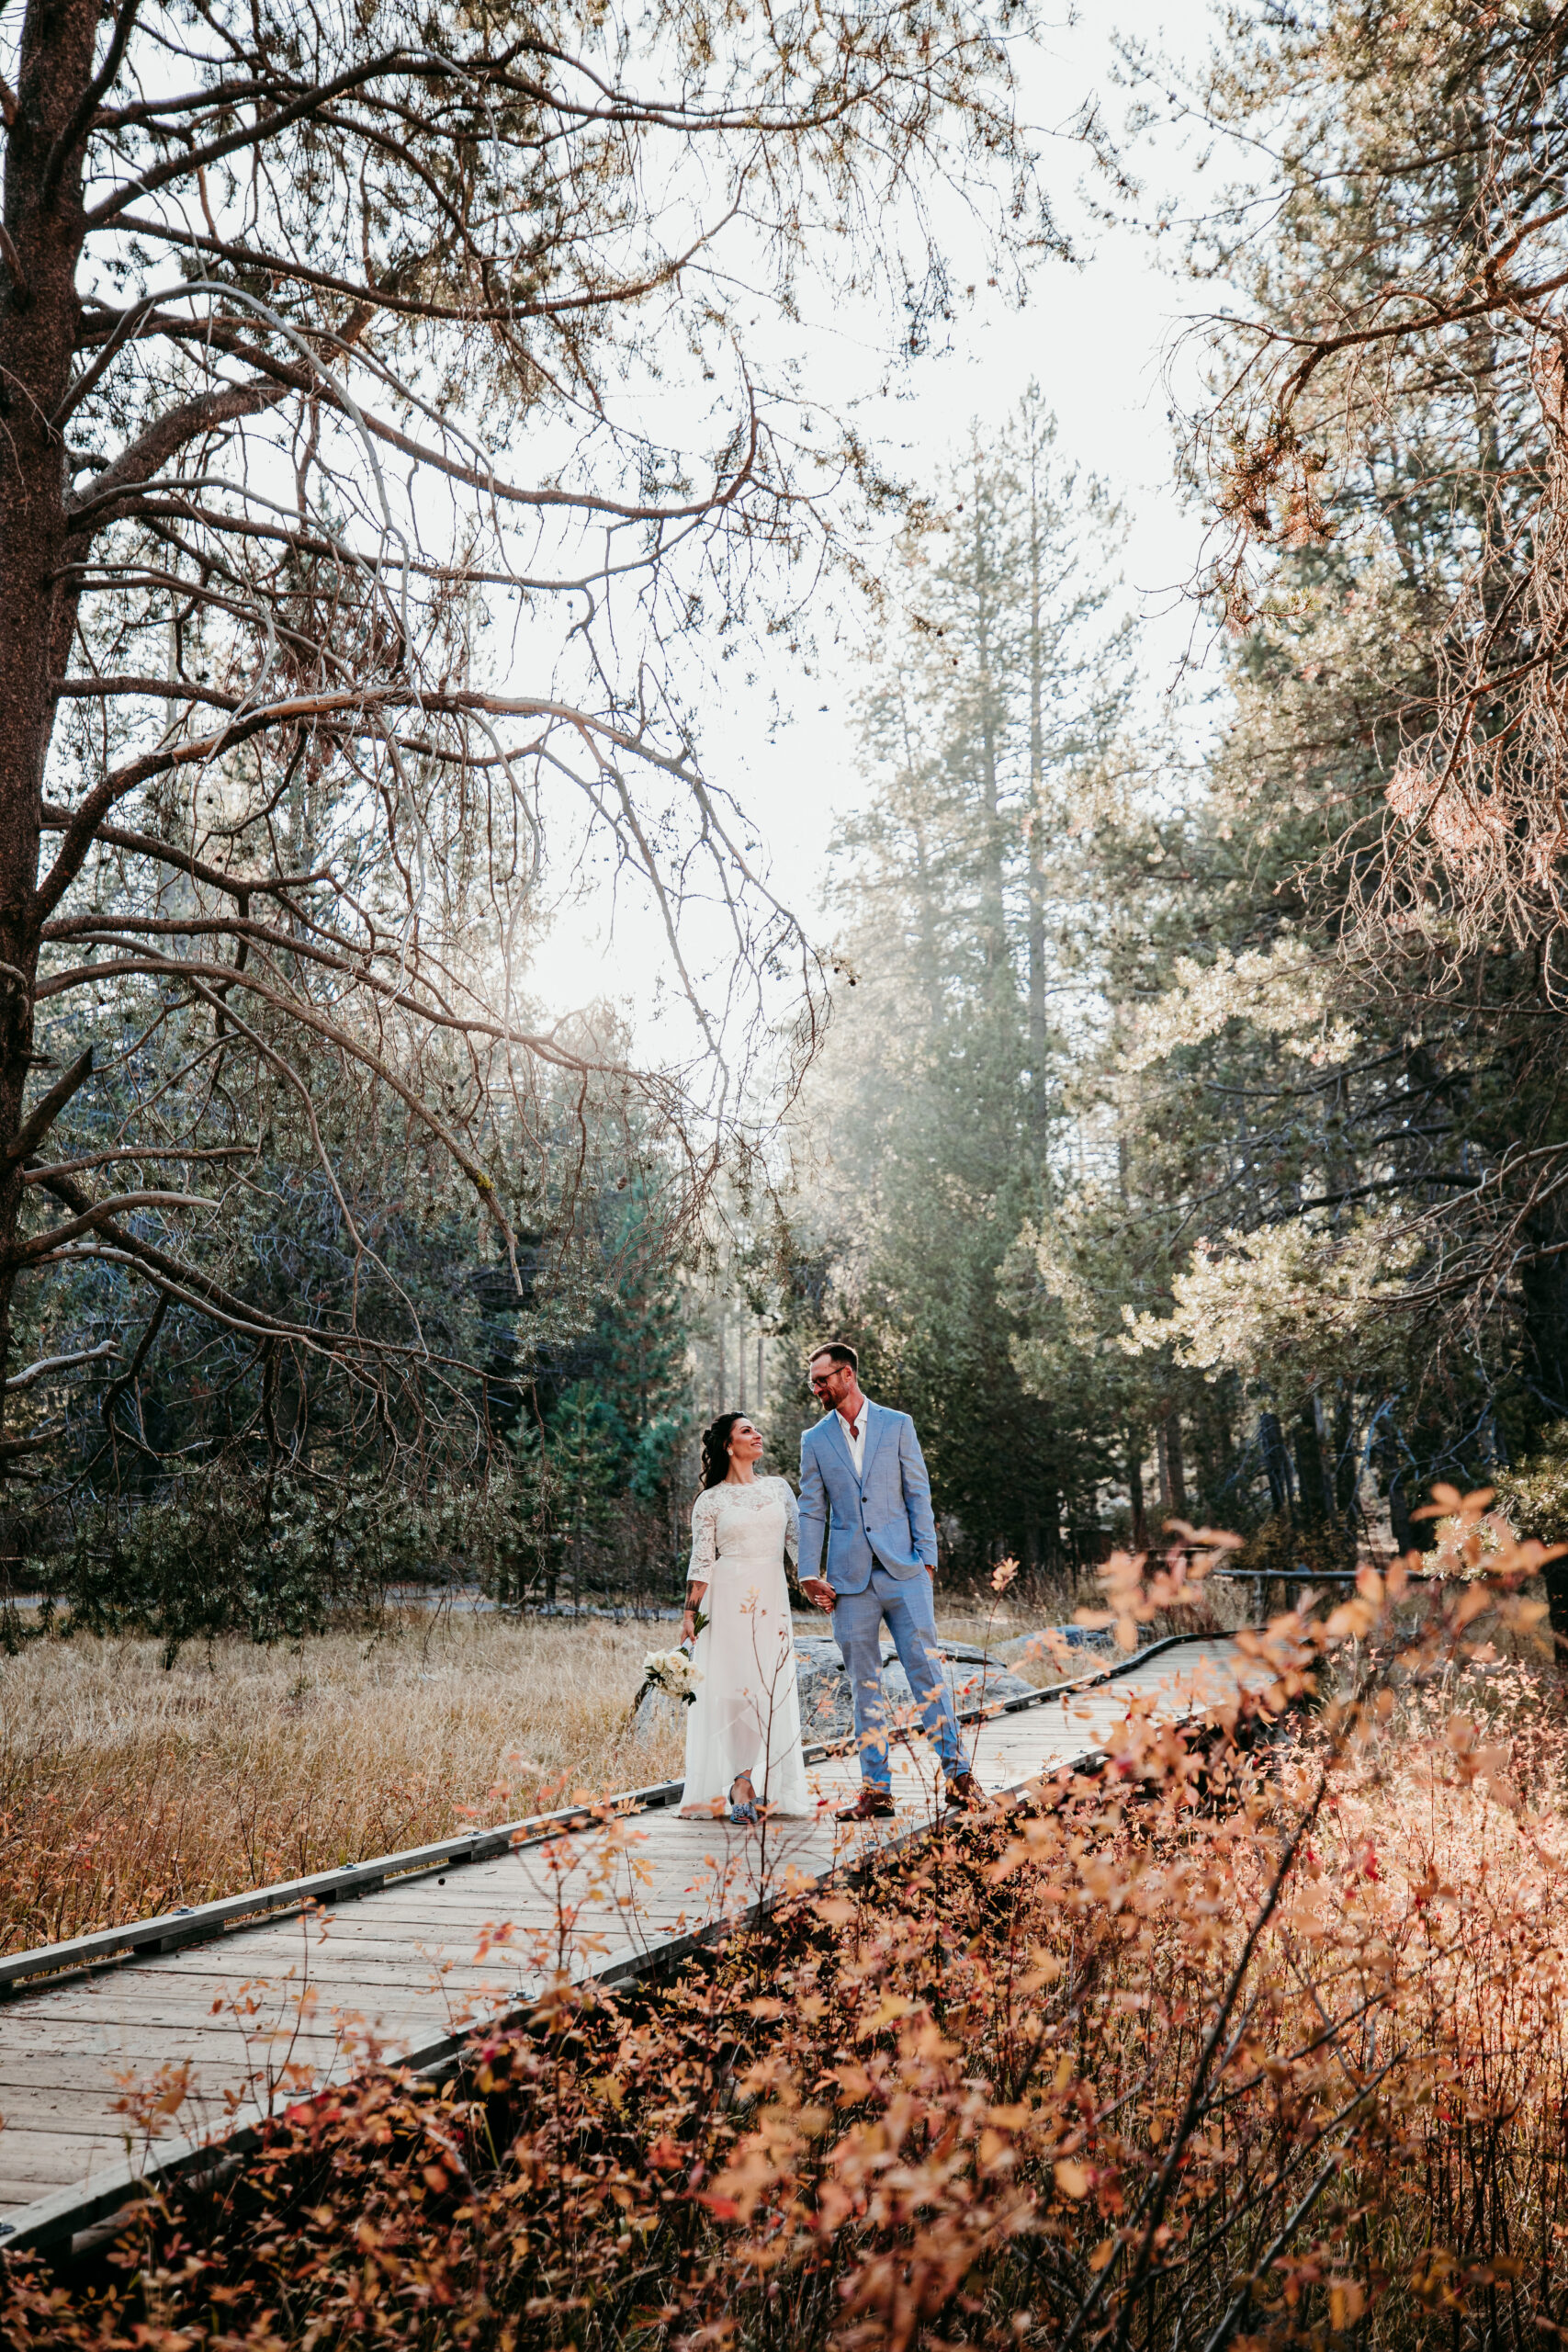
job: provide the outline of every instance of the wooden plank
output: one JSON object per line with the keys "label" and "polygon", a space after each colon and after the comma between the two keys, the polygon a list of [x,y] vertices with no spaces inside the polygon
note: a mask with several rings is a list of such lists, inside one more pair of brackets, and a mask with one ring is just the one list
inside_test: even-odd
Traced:
{"label": "wooden plank", "polygon": [[89,2134],[53,2130],[33,2131],[8,2126],[0,2135],[0,2148],[6,2165],[14,2176],[35,2181],[41,2187],[63,2186],[73,2178],[82,2179],[92,2168],[124,2157],[127,2153],[121,2136],[105,2127],[101,2118],[96,2132]]}
{"label": "wooden plank", "polygon": [[[411,1961],[423,1957],[460,1959],[468,1965],[479,1940],[479,1928],[463,1924],[445,1932],[432,1923],[375,1922],[331,1929],[314,1938],[309,1951],[256,1955],[226,1945],[197,1947],[186,1954],[166,1956],[144,1971],[149,1981],[189,1983],[208,1976],[217,1990],[250,1982],[277,1986],[311,1981],[323,1967],[333,1968],[357,1950],[383,1944],[407,1953]],[[530,1929],[553,1930],[557,1915],[554,1910],[524,1916],[519,1905],[511,1917],[518,1939]],[[596,1916],[608,1916],[614,1906],[594,1905]],[[501,1914],[491,1924],[501,1926]]]}
{"label": "wooden plank", "polygon": [[[308,1950],[320,1936],[351,1934],[367,1919],[382,1917],[414,1928],[425,1922],[435,1926],[448,1921],[460,1928],[471,1922],[476,1931],[497,1916],[553,1902],[555,1886],[571,1886],[574,1880],[518,1872],[509,1880],[473,1894],[466,1890],[442,1890],[435,1900],[416,1901],[389,1894],[315,1915],[302,1930],[297,1926],[291,1938],[280,1938],[273,1931],[238,1931],[200,1945],[184,1947],[179,1956],[188,1958],[190,1951]],[[669,1846],[633,1849],[636,1862],[652,1854],[675,1864],[685,1858]],[[163,1966],[174,1954],[139,1963],[148,1967]],[[632,1865],[629,1861],[615,1876],[629,1882]]]}
{"label": "wooden plank", "polygon": [[[76,2007],[62,1994],[62,2022],[75,2022],[102,2030],[122,2023],[143,2028],[157,2025],[169,2035],[182,2037],[172,2043],[170,2054],[177,2055],[187,2034],[218,2022],[206,1998],[178,2000],[168,1992],[130,1984],[118,1991],[113,2006]],[[235,2032],[244,2034],[255,2047],[275,2046],[295,2030],[298,2013],[293,2004],[274,2004],[261,2016],[232,2020]],[[422,2019],[441,2004],[432,1996],[411,1996],[383,2010],[383,2019],[398,2023],[407,2017]],[[335,2010],[326,2003],[318,2003],[307,2021],[309,2030],[321,2031],[334,2013],[347,2020],[363,2015],[363,2002],[341,1999]]]}
{"label": "wooden plank", "polygon": [[[122,2018],[131,2022],[155,2016],[198,2030],[228,2025],[240,2031],[269,2030],[278,2020],[298,2016],[301,1997],[329,1980],[338,1982],[342,1973],[334,1963],[320,1972],[266,1974],[243,1967],[228,1977],[214,1971],[173,1972],[150,1981],[133,1967],[110,1984],[63,1987],[51,1998],[48,2010],[6,2022],[5,2042],[30,2041],[28,2027],[39,2028],[46,2018],[83,2022]],[[420,1966],[419,1999],[423,2004],[434,1967],[426,1956],[410,1956],[410,1967]],[[373,1969],[366,1981],[379,1982],[385,1971]],[[509,1973],[504,1957],[496,1962],[496,1970]]]}
{"label": "wooden plank", "polygon": [[[146,2137],[145,2129],[130,2114],[118,2111],[116,2102],[123,2094],[118,2086],[108,2086],[107,2091],[14,2091],[4,2105],[5,2125],[0,2141],[17,2146],[34,2137],[41,2140],[51,2135],[102,2141],[106,2137],[117,2150],[124,2140],[139,2143]],[[220,2100],[214,2120],[221,2120],[222,2108]]]}
{"label": "wooden plank", "polygon": [[[55,2141],[107,2143],[115,2154],[145,2148],[160,2138],[171,2138],[200,2130],[221,2132],[232,2109],[220,2090],[206,2097],[192,2095],[150,2142],[145,2126],[132,2113],[117,2111],[118,2090],[107,2097],[85,2091],[60,2093],[52,2103],[44,2093],[6,2101],[4,2129],[0,2133],[0,2151],[12,2150],[10,2160],[26,2169],[28,2148],[43,2149]],[[265,2108],[269,2094],[242,2083],[231,2086],[242,2095],[234,2104]],[[277,2111],[294,2104],[305,2094],[292,2087],[272,2099]],[[78,2159],[77,2175],[85,2168]]]}
{"label": "wooden plank", "polygon": [[[6,2085],[0,2093],[0,2110],[6,2131],[37,2128],[39,2114],[79,2115],[88,2113],[90,2101],[100,2124],[109,2119],[116,2130],[131,2129],[133,2119],[117,2102],[143,2086],[152,2087],[163,2070],[117,2065],[101,2057],[89,2061],[77,2060],[65,2071],[71,2078],[56,2084]],[[212,2063],[191,2067],[189,2098],[181,2114],[194,2110],[220,2119],[238,2104],[285,2106],[300,2097],[299,2086],[270,2084],[243,2068]],[[312,2052],[312,2080],[349,2076],[363,2065],[363,2055],[355,2047],[321,2043]]]}
{"label": "wooden plank", "polygon": [[[0,2058],[0,2118],[7,2123],[19,2117],[34,2093],[54,2089],[73,2093],[93,2093],[110,2101],[123,2095],[127,2076],[136,2084],[150,2083],[171,2057],[166,2037],[157,2037],[147,2049],[136,2052],[120,2048],[93,2052]],[[209,2095],[215,2089],[244,2089],[253,2078],[243,2052],[186,2047],[180,2050],[176,2063],[189,2064],[193,2084]],[[315,2037],[309,2046],[313,2064],[330,2064],[343,2044],[339,2035]]]}
{"label": "wooden plank", "polygon": [[[484,1905],[457,1906],[446,1912],[386,1910],[378,1904],[358,1916],[334,1917],[311,1945],[312,1951],[326,1944],[341,1950],[361,1939],[400,1940],[412,1946],[428,1939],[472,1947],[486,1929],[510,1924],[518,1931],[547,1928],[553,1924],[558,1908],[549,1891],[523,1888]],[[195,1946],[186,1958],[228,1951],[241,1945],[241,1939],[226,1939],[223,1945]],[[666,1872],[660,1868],[657,1883],[673,1885],[684,1875],[678,1868]],[[638,1900],[647,1900],[647,1888],[637,1888]]]}
{"label": "wooden plank", "polygon": [[[44,2198],[51,2191],[62,2191],[74,2187],[79,2176],[73,2171],[9,2171],[4,2165],[4,2135],[0,2133],[0,2212],[22,2211]],[[69,2160],[62,2153],[59,2161],[64,2165]]]}
{"label": "wooden plank", "polygon": [[[324,1940],[312,1956],[309,1981],[319,1983],[357,1972],[362,1961],[375,1972],[393,1962],[439,1971],[446,1977],[533,1970],[547,1964],[557,1930],[553,1915],[548,1920],[498,1919],[491,1925],[498,1940],[481,1960],[478,1934],[468,1928],[443,1936],[431,1929],[419,1932],[395,1922],[367,1922],[361,1933]],[[671,1908],[671,1902],[645,1900],[620,1916],[627,1931]],[[597,1908],[580,1926],[615,1924],[615,1914]],[[215,1985],[226,1981],[219,1971],[209,1972]],[[236,1972],[236,1981],[244,1982],[243,1970]]]}
{"label": "wooden plank", "polygon": [[[0,2089],[17,2067],[94,2061],[152,2067],[170,2056],[168,2030],[161,2025],[122,2020],[107,2025],[95,2022],[54,2021],[23,2042],[0,2046]],[[221,2055],[243,2064],[246,2043],[232,2028],[221,2033],[194,2028],[183,2038],[181,2054],[188,2050],[215,2064]]]}
{"label": "wooden plank", "polygon": [[[497,1907],[481,1919],[450,1922],[366,1919],[333,1924],[313,1934],[308,1949],[276,1950],[254,1955],[243,1939],[227,1939],[138,1966],[136,1973],[149,1981],[189,1981],[209,1974],[216,1986],[240,1984],[251,1979],[274,1984],[305,1982],[323,1965],[335,1965],[356,1950],[380,1944],[394,1946],[413,1957],[445,1955],[470,1962],[486,1927],[497,1931],[510,1922],[518,1949],[529,1935],[554,1933],[560,1913],[555,1903],[538,1902]],[[612,1917],[630,1905],[600,1900],[590,1906],[594,1917]],[[568,1902],[565,1910],[581,1909]]]}
{"label": "wooden plank", "polygon": [[[133,2069],[143,2078],[170,2059],[189,2057],[204,2068],[237,2076],[260,2070],[278,2057],[278,2042],[259,2036],[247,2041],[233,2030],[222,2035],[194,2030],[182,2034],[176,2048],[172,2048],[168,2029],[161,2024],[122,2020],[56,2029],[18,2048],[0,2053],[0,2111],[4,2110],[6,2083],[31,2079],[25,2070],[34,2067],[67,2069],[97,2065],[107,2084],[114,2072]],[[345,2027],[328,2017],[310,2020],[296,2035],[293,2026],[278,2041],[296,2038],[300,2048],[329,2054],[344,2045]],[[417,2016],[404,2022],[423,2024]]]}
{"label": "wooden plank", "polygon": [[[471,1950],[484,1929],[509,1917],[518,1928],[553,1924],[559,1905],[547,1894],[517,1890],[512,1901],[443,1920],[439,1915],[394,1916],[382,1921],[379,1910],[312,1922],[308,1935],[286,1941],[264,1941],[245,1936],[231,1936],[134,1964],[136,1973],[149,1981],[186,1977],[209,1968],[217,1980],[243,1980],[247,1973],[274,1982],[310,1972],[319,1955],[348,1950],[358,1938],[373,1931],[400,1940],[412,1950],[425,1942],[452,1942]],[[113,1971],[94,1981],[108,1983],[124,1971]],[[600,1901],[595,1908],[611,1908],[614,1905]]]}

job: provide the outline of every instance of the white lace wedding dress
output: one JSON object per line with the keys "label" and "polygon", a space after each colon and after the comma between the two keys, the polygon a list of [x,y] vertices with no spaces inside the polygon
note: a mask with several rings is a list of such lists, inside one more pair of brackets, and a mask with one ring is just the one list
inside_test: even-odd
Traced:
{"label": "white lace wedding dress", "polygon": [[703,1678],[687,1714],[682,1815],[707,1818],[728,1809],[731,1787],[739,1774],[750,1771],[758,1802],[784,1816],[809,1816],[816,1811],[806,1781],[785,1560],[798,1558],[798,1515],[795,1495],[783,1477],[759,1477],[748,1482],[726,1481],[699,1494],[694,1508],[690,1580],[707,1584],[700,1607],[708,1621],[697,1638],[694,1660]]}

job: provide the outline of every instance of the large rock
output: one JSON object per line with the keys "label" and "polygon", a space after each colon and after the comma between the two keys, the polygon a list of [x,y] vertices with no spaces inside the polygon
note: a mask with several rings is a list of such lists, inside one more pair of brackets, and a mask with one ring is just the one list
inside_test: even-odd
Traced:
{"label": "large rock", "polygon": [[[795,1658],[804,1743],[809,1747],[849,1736],[852,1731],[852,1697],[840,1646],[831,1637],[796,1637]],[[959,1712],[1032,1692],[1034,1687],[1007,1667],[1000,1649],[989,1655],[967,1645],[954,1645],[943,1648],[943,1674]],[[637,1712],[636,1729],[640,1733],[684,1727],[685,1705],[657,1690],[645,1695]],[[883,1647],[882,1684],[890,1713],[897,1716],[916,1704],[908,1677],[892,1646]],[[1006,1650],[1022,1652],[1028,1638],[1006,1646]]]}
{"label": "large rock", "polygon": [[685,1702],[655,1687],[644,1694],[636,1710],[633,1727],[637,1735],[650,1735],[672,1729],[678,1730],[683,1739],[687,1709]]}
{"label": "large rock", "polygon": [[[839,1645],[829,1638],[796,1639],[796,1660],[804,1740],[808,1747],[847,1737],[852,1731],[852,1695]],[[987,1662],[980,1652],[970,1650],[955,1654],[944,1652],[943,1673],[959,1711],[1009,1698],[1029,1694],[1032,1686],[993,1659]],[[896,1716],[916,1705],[908,1679],[893,1649],[883,1648],[882,1684],[889,1713]]]}

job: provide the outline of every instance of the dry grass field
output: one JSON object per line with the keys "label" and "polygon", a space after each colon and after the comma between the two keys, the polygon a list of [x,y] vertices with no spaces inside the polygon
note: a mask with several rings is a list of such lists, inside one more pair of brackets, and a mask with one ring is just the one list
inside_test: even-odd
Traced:
{"label": "dry grass field", "polygon": [[236,1639],[189,1647],[166,1672],[155,1641],[78,1638],[31,1642],[0,1662],[0,1949],[14,1950],[438,1838],[460,1823],[517,1816],[551,1801],[554,1790],[617,1790],[647,1783],[680,1770],[677,1735],[628,1738],[626,1724],[646,1648],[669,1641],[674,1627],[466,1616],[430,1616],[396,1617],[378,1634],[333,1634],[291,1648],[264,1649]]}
{"label": "dry grass field", "polygon": [[[0,1661],[0,1951],[13,1951],[432,1839],[464,1823],[514,1817],[576,1794],[634,1788],[680,1772],[679,1731],[628,1736],[627,1719],[646,1649],[672,1642],[675,1625],[397,1612],[377,1634],[340,1633],[271,1650],[231,1639],[191,1646],[165,1671],[155,1640],[33,1640]],[[1002,1639],[1023,1629],[1021,1619],[956,1607],[939,1620],[949,1639]],[[1021,1667],[1031,1680],[1055,1679],[1047,1660]],[[827,1631],[826,1619],[800,1619],[801,1633]]]}

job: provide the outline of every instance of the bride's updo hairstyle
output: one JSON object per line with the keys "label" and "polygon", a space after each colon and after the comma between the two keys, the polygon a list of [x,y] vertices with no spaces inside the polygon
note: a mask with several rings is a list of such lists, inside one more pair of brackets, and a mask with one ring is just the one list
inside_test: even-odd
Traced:
{"label": "bride's updo hairstyle", "polygon": [[730,1412],[719,1416],[702,1434],[702,1487],[705,1491],[727,1480],[730,1465],[728,1450],[730,1439],[737,1423],[747,1416],[739,1412]]}

